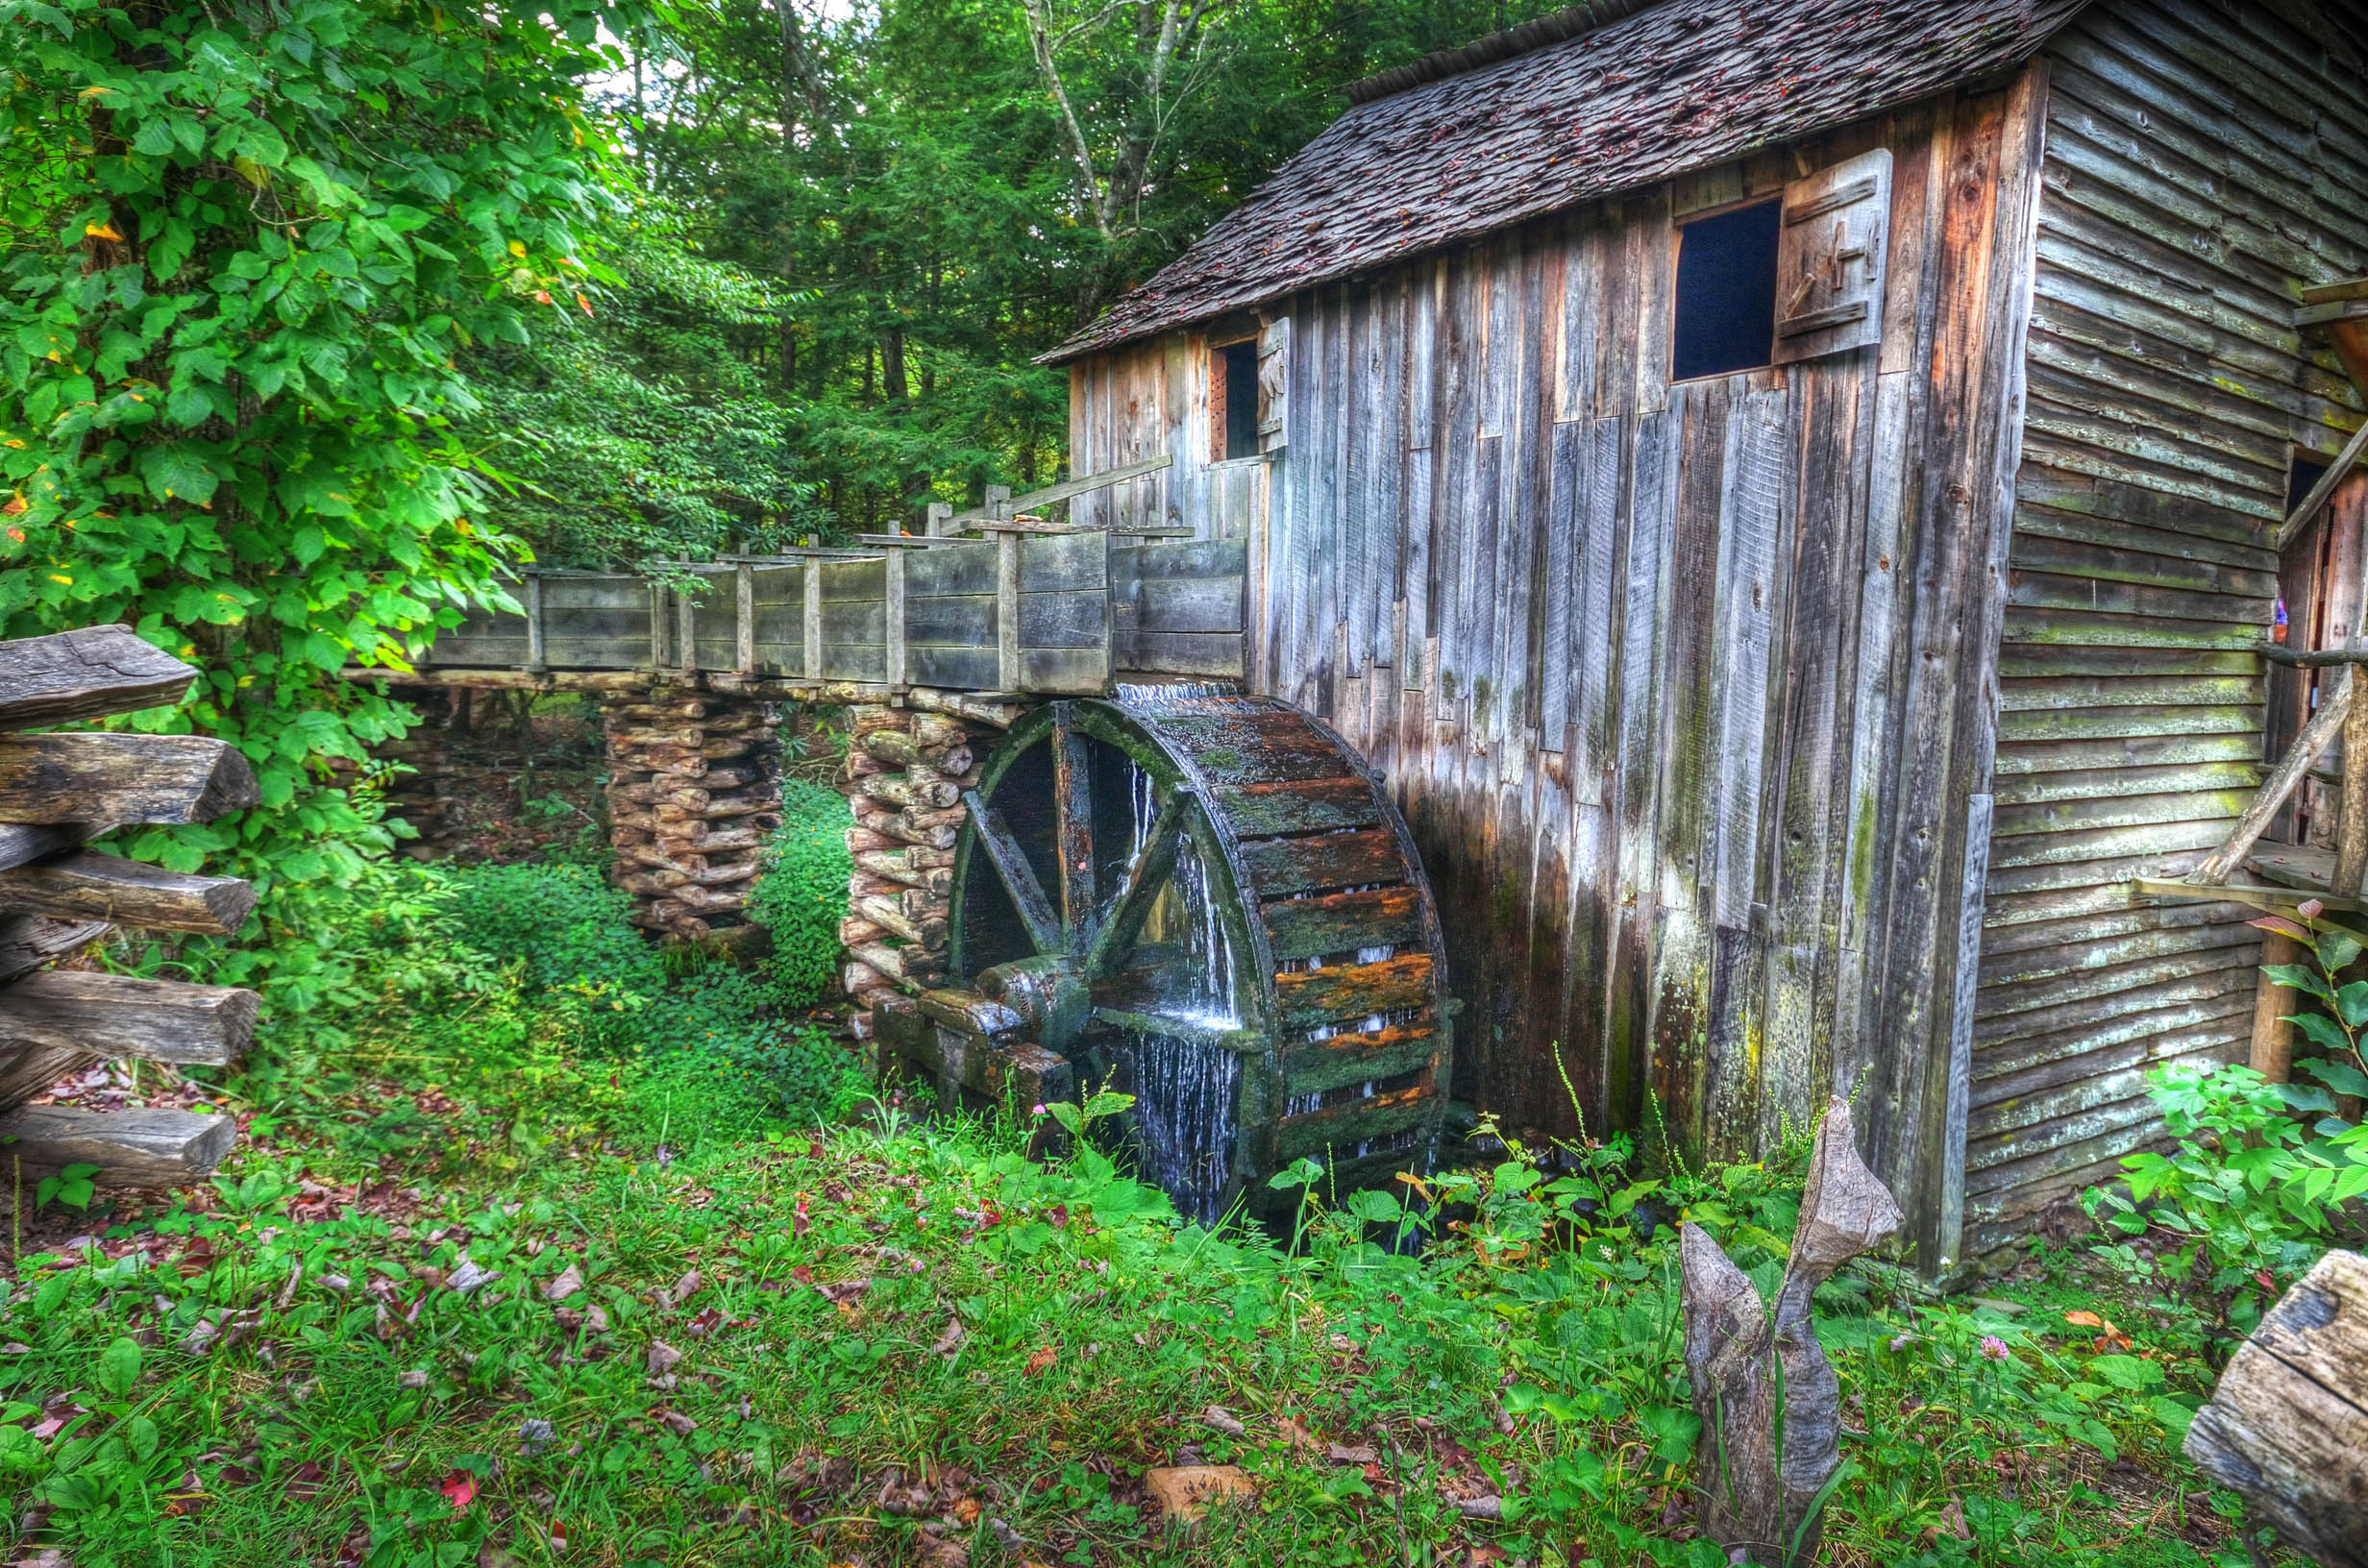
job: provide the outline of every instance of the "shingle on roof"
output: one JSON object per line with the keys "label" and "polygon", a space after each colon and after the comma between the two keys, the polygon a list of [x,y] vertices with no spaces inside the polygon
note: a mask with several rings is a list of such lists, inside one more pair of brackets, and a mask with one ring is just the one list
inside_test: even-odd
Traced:
{"label": "shingle on roof", "polygon": [[1866,116],[2021,61],[2084,6],[2086,0],[1668,0],[1594,31],[1353,107],[1179,257],[1046,358],[1052,362],[1265,301],[1588,200],[1652,183]]}

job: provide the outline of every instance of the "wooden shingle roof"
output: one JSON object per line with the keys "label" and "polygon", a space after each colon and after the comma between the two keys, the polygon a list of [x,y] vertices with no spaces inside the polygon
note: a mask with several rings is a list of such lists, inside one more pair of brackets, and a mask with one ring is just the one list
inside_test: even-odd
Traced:
{"label": "wooden shingle roof", "polygon": [[1273,299],[1585,201],[1646,184],[1853,121],[2022,61],[2085,4],[2085,0],[1664,0],[1606,25],[1355,105],[1174,261],[1050,355],[1052,362]]}

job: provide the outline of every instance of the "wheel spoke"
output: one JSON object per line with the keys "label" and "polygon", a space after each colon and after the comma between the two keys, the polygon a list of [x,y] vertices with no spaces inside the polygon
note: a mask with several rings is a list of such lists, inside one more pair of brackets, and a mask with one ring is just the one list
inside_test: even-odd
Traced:
{"label": "wheel spoke", "polygon": [[1071,954],[1083,954],[1091,944],[1097,901],[1094,860],[1092,760],[1085,736],[1073,726],[1071,703],[1054,704],[1054,787],[1061,893],[1061,918]]}
{"label": "wheel spoke", "polygon": [[1161,887],[1173,870],[1187,812],[1194,800],[1193,792],[1181,787],[1171,792],[1152,821],[1142,852],[1129,870],[1125,886],[1088,951],[1084,968],[1088,982],[1104,977],[1115,970],[1132,946]]}
{"label": "wheel spoke", "polygon": [[1062,924],[1027,857],[998,810],[984,800],[974,789],[964,792],[962,798],[976,831],[977,844],[994,868],[1029,934],[1031,944],[1041,956],[1066,951]]}

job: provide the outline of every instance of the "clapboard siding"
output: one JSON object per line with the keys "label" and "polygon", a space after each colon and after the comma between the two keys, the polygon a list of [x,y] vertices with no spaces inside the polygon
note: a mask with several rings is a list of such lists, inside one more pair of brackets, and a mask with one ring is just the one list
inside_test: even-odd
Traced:
{"label": "clapboard siding", "polygon": [[[2041,78],[2026,72],[2008,89],[1938,101],[1273,303],[1267,317],[1289,323],[1287,416],[1250,527],[1251,683],[1324,716],[1384,773],[1414,831],[1443,910],[1461,1023],[1457,1092],[1521,1127],[1563,1133],[1645,1124],[1649,1101],[1699,1149],[1759,1150],[1836,1090],[1859,1095],[1870,1158],[1910,1202],[1928,1258],[1954,1255],[1970,1040],[1971,924],[1989,842],[1989,760],[2007,507],[2019,406]],[[1883,342],[1783,368],[1672,385],[1667,362],[1678,215],[1780,190],[1802,170],[1883,146],[1894,155]],[[1117,464],[1145,389],[1202,375],[1221,327],[1087,356],[1074,364],[1073,468]],[[2251,677],[2252,664],[2208,651],[2091,661],[2075,679],[2102,703],[2152,690],[2139,713],[2213,711]],[[2208,600],[2261,593],[2251,555],[2197,555],[2170,529],[2128,589]],[[2134,793],[2101,814],[2037,793],[2012,803],[2009,845],[2057,838],[2051,810],[2086,834],[2151,820],[2162,796],[2224,787],[2218,778]],[[1167,521],[1222,532],[1191,487],[1207,481],[1205,406],[1180,423]],[[2074,531],[2055,542],[2069,574],[2096,569],[2112,544]]]}
{"label": "clapboard siding", "polygon": [[2263,671],[2247,649],[2271,622],[2280,562],[2259,527],[2282,514],[2292,453],[2329,455],[2358,422],[2359,397],[2330,355],[2293,329],[2298,287],[2368,272],[2368,173],[2356,160],[2368,130],[2357,55],[2302,7],[2185,0],[2116,0],[2091,9],[2054,40],[2028,354],[2030,392],[2004,635],[1997,798],[1966,1135],[1970,1249],[2020,1236],[2036,1211],[2096,1180],[2159,1131],[2141,1075],[2163,1061],[2241,1058],[2248,1041],[2259,943],[2233,905],[2140,906],[2126,890],[2132,876],[2182,876],[2242,811],[2263,758]]}

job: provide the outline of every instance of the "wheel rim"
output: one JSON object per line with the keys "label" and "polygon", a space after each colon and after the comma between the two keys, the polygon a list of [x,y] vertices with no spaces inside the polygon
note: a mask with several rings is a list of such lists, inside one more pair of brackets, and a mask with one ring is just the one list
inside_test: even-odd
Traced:
{"label": "wheel rim", "polygon": [[1346,1168],[1425,1159],[1443,1109],[1448,1042],[1437,919],[1403,823],[1345,743],[1321,723],[1280,701],[1193,695],[1050,703],[1015,724],[964,801],[971,811],[956,852],[949,956],[955,985],[990,984],[1009,966],[1054,965],[1082,984],[1087,1000],[1074,1037],[1043,1041],[1138,1097],[1133,1131],[1155,1177],[1187,1214],[1208,1219],[1238,1196],[1263,1197],[1263,1176],[1303,1152]]}

